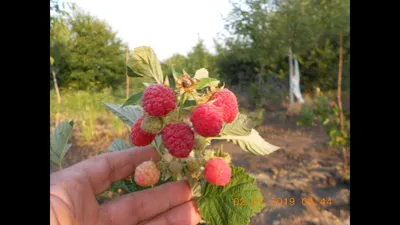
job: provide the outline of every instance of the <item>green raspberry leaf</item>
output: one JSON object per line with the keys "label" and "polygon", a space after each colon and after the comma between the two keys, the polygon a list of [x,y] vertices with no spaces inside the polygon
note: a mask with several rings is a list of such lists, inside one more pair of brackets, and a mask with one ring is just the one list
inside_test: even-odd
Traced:
{"label": "green raspberry leaf", "polygon": [[130,192],[130,191],[127,185],[125,180],[118,180],[120,181],[113,182],[110,187],[109,190],[115,193],[118,193],[118,189],[120,188],[128,192]]}
{"label": "green raspberry leaf", "polygon": [[255,125],[252,121],[247,115],[239,113],[234,122],[227,124],[226,122],[221,132],[221,136],[228,135],[241,136],[245,136],[250,135],[251,131],[255,126]]}
{"label": "green raspberry leaf", "polygon": [[151,85],[156,83],[154,83],[142,82],[144,83],[142,84],[146,87],[150,86]]}
{"label": "green raspberry leaf", "polygon": [[72,145],[72,144],[67,143],[72,134],[73,126],[73,121],[69,121],[65,120],[67,121],[62,121],[53,131],[50,138],[50,160],[57,164],[57,165],[61,165],[63,159],[65,155]]}
{"label": "green raspberry leaf", "polygon": [[115,138],[115,139],[111,145],[108,149],[109,152],[124,150],[129,148],[129,147],[124,140],[123,140],[119,138]]}
{"label": "green raspberry leaf", "polygon": [[177,73],[175,70],[173,65],[171,65],[172,74],[175,81],[175,82],[180,78],[182,77],[182,74]]}
{"label": "green raspberry leaf", "polygon": [[[128,192],[135,192],[144,190],[152,188],[154,188],[150,186],[148,187],[142,187],[137,184],[136,183],[133,176],[130,176],[131,180],[126,179],[119,181],[124,183],[123,187],[122,185],[120,186],[121,188],[124,187],[124,189]],[[160,179],[157,184],[154,185],[154,187],[170,182],[173,181],[172,178],[168,179],[164,181],[163,181],[160,176]]]}
{"label": "green raspberry leaf", "polygon": [[240,146],[244,151],[254,153],[252,154],[261,155],[266,155],[271,153],[281,148],[279,147],[271,144],[265,141],[259,134],[255,129],[252,129],[250,135],[246,136],[224,135],[219,137],[215,137],[211,139],[224,139]]}
{"label": "green raspberry leaf", "polygon": [[127,73],[129,77],[139,77],[141,76],[136,76],[131,68],[127,65],[125,65]]}
{"label": "green raspberry leaf", "polygon": [[218,80],[214,78],[203,78],[196,84],[196,88],[197,90],[202,89],[207,86],[211,84],[213,82],[217,82]]}
{"label": "green raspberry leaf", "polygon": [[154,51],[151,47],[143,46],[135,48],[132,54],[129,58],[127,64],[128,68],[128,76],[133,77],[149,77],[154,79],[158,84],[162,84],[164,80],[161,65]]}
{"label": "green raspberry leaf", "polygon": [[132,142],[130,129],[129,128],[128,133],[129,147],[135,147],[135,146]]}
{"label": "green raspberry leaf", "polygon": [[121,107],[122,108],[128,105],[133,105],[137,104],[138,101],[141,100],[143,93],[144,92],[141,92],[134,94],[129,97]]}
{"label": "green raspberry leaf", "polygon": [[202,190],[202,195],[197,201],[200,213],[202,217],[208,224],[217,225],[246,225],[250,223],[250,218],[261,211],[266,206],[263,200],[263,196],[260,190],[256,185],[256,179],[248,175],[242,168],[231,165],[232,173],[231,181],[228,185],[223,187],[210,184],[211,183],[206,183]]}
{"label": "green raspberry leaf", "polygon": [[162,141],[162,137],[161,135],[157,135],[151,144],[152,144],[153,147],[159,150],[161,150]]}
{"label": "green raspberry leaf", "polygon": [[183,105],[183,108],[190,108],[194,106],[198,106],[197,105],[195,100],[186,100]]}
{"label": "green raspberry leaf", "polygon": [[120,107],[123,105],[119,105],[103,102],[112,113],[117,116],[120,120],[126,124],[131,127],[136,121],[138,119],[144,114],[143,108],[137,105],[129,105],[122,108]]}

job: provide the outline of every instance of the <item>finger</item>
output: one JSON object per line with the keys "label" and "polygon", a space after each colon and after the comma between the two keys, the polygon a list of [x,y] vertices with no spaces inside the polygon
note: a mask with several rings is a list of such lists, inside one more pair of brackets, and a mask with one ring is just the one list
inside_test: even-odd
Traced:
{"label": "finger", "polygon": [[125,195],[118,199],[107,202],[100,206],[105,218],[108,218],[109,224],[116,225],[123,225],[128,221],[132,224],[136,224],[142,221],[149,219],[174,207],[189,201],[192,197],[192,193],[187,181],[177,181],[168,183],[149,189]]}
{"label": "finger", "polygon": [[94,193],[97,194],[104,192],[114,181],[120,180],[132,174],[137,166],[141,163],[148,160],[158,161],[160,156],[154,148],[150,146],[144,147],[137,147],[125,150],[114,152],[106,153],[89,159],[76,164],[58,173],[51,174],[53,179],[57,179],[59,177],[66,176],[71,172],[78,172],[83,171],[90,183]]}
{"label": "finger", "polygon": [[163,213],[149,220],[143,222],[138,225],[173,225],[177,224],[182,225],[195,225],[199,223],[201,219],[201,217],[199,213],[195,202],[193,201],[189,201]]}

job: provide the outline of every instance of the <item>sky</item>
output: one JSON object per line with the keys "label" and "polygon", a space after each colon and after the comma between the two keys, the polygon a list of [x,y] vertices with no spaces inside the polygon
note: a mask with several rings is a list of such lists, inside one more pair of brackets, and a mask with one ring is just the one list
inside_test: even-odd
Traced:
{"label": "sky", "polygon": [[231,9],[230,0],[112,0],[71,0],[80,7],[94,16],[107,22],[122,40],[128,44],[131,50],[135,47],[144,45],[152,47],[156,53],[159,60],[163,61],[176,53],[186,55],[197,42],[199,37],[204,40],[204,44],[211,53],[215,53],[213,39],[219,33],[224,33],[224,22],[222,17],[226,17]]}

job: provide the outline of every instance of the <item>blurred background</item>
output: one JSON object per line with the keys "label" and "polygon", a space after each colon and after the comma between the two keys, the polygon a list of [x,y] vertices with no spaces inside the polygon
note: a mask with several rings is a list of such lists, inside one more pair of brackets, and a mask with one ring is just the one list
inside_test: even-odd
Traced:
{"label": "blurred background", "polygon": [[[235,92],[240,102],[240,111],[249,115],[257,124],[256,128],[266,141],[283,148],[269,155],[261,157],[246,153],[233,144],[225,143],[224,149],[233,154],[234,164],[241,166],[254,175],[268,205],[261,213],[251,219],[251,224],[293,225],[298,224],[320,225],[349,224],[350,166],[350,9],[350,0],[201,0],[96,1],[80,0],[74,2],[50,1],[50,107],[50,130],[64,120],[75,120],[74,130],[70,141],[73,145],[65,156],[64,167],[106,151],[116,136],[126,140],[129,128],[111,113],[101,101],[121,104],[131,95],[143,90],[144,78],[126,78],[125,59],[138,46],[144,45],[153,47],[162,65],[164,74],[172,74],[171,65],[180,72],[184,69],[190,74],[203,67],[209,71],[211,77],[215,77],[225,82],[226,86]],[[297,198],[294,206],[271,206],[272,198]],[[315,204],[301,204],[301,198],[313,199]],[[299,83],[293,82],[299,77]],[[51,171],[57,171],[56,165]]]}

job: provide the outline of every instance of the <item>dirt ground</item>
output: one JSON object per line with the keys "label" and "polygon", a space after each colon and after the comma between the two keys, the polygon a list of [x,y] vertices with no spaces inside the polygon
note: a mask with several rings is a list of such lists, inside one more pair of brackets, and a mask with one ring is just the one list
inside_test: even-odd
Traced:
{"label": "dirt ground", "polygon": [[[322,128],[305,129],[296,127],[294,121],[286,121],[279,124],[276,118],[273,123],[267,119],[264,124],[256,128],[266,141],[283,148],[267,156],[258,156],[244,152],[236,145],[229,143],[224,143],[224,150],[231,153],[235,165],[243,167],[257,179],[257,184],[263,194],[267,207],[259,214],[251,219],[251,225],[257,225],[265,224],[272,225],[319,225],[350,224],[349,213],[350,185],[341,179],[343,163],[341,149],[328,148],[328,139]],[[292,198],[296,201],[293,206],[284,203]],[[302,204],[303,198],[307,201]],[[309,198],[313,198],[310,204]]]}
{"label": "dirt ground", "polygon": [[[267,206],[262,212],[251,219],[251,225],[259,225],[263,224],[274,225],[321,225],[350,224],[350,184],[341,180],[343,164],[341,149],[332,148],[328,147],[328,139],[322,127],[313,127],[309,128],[297,127],[293,118],[289,119],[284,116],[284,111],[266,111],[264,123],[256,128],[266,141],[283,148],[267,156],[258,156],[242,151],[238,146],[231,143],[224,142],[224,150],[231,153],[235,165],[242,167],[257,178],[257,184],[263,194]],[[106,151],[112,140],[107,134],[102,137],[98,137],[94,145],[90,146],[81,146],[74,144],[66,157],[66,166],[71,165],[89,157],[96,155],[98,151]],[[284,203],[286,199],[294,198],[296,202],[293,206],[287,205],[273,205],[274,199],[281,199]],[[308,200],[303,206],[302,202],[303,198]],[[217,148],[220,143],[212,144]],[[324,199],[330,204],[323,204]],[[71,143],[76,143],[72,138]],[[309,198],[313,198],[310,204]]]}

